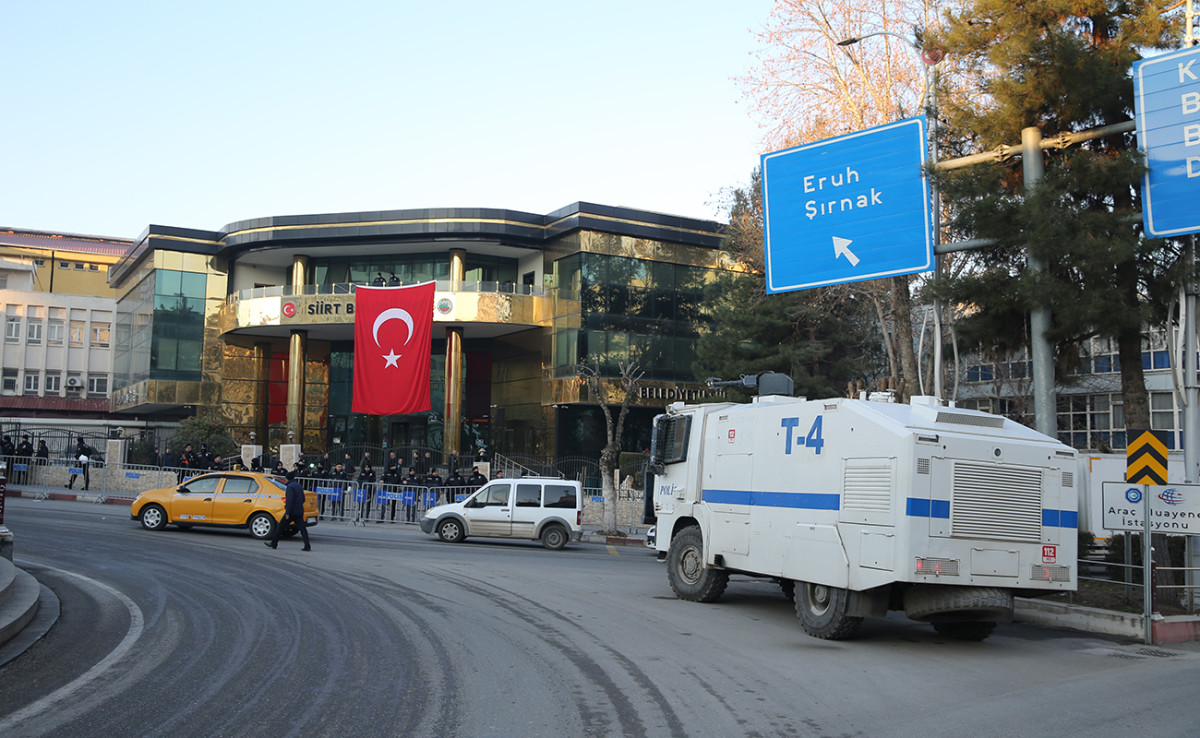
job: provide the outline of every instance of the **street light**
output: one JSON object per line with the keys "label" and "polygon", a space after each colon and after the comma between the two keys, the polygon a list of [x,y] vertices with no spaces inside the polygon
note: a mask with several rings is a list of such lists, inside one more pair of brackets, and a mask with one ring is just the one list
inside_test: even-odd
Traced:
{"label": "street light", "polygon": [[[892,31],[878,31],[837,41],[839,47],[848,47],[875,36],[888,36],[898,40],[919,54],[923,76],[923,86],[919,106],[925,113],[929,124],[928,143],[930,172],[934,169],[938,161],[937,138],[936,85],[931,85],[930,68],[936,66],[944,57],[944,53],[935,47],[927,47],[922,43],[924,35],[920,28],[914,27],[914,39]],[[934,394],[939,400],[943,399],[942,374],[942,307],[940,297],[934,296]],[[938,251],[940,244],[940,197],[936,184],[930,179],[930,199],[933,209],[933,223],[932,242],[934,254],[934,281],[939,280],[941,275],[940,257]]]}

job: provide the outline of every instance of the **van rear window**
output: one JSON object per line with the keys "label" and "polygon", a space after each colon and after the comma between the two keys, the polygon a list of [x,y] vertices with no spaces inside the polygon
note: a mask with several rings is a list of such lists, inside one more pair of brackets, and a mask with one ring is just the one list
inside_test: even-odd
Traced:
{"label": "van rear window", "polygon": [[566,485],[546,484],[544,490],[544,500],[543,507],[550,508],[562,508],[575,509],[578,505],[574,486]]}

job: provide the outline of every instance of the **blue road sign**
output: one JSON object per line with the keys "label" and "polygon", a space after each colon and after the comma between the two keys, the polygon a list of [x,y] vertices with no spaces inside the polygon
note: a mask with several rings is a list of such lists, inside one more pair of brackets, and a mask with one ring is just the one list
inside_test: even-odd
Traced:
{"label": "blue road sign", "polygon": [[1139,146],[1146,156],[1148,170],[1142,181],[1143,215],[1146,232],[1151,236],[1160,237],[1200,232],[1200,148],[1200,46],[1135,62],[1134,67],[1135,107]]}
{"label": "blue road sign", "polygon": [[932,223],[929,193],[923,170],[926,159],[925,119],[915,118],[764,155],[762,161],[766,287],[768,294],[925,271],[933,268]]}

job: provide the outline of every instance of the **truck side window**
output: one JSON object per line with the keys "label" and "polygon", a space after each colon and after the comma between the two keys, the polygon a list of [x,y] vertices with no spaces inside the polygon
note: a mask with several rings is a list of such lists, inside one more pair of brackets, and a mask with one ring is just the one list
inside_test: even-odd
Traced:
{"label": "truck side window", "polygon": [[654,452],[654,461],[664,464],[679,463],[687,460],[688,440],[690,436],[691,415],[685,415],[676,417],[663,417],[655,428],[655,436],[653,440]]}
{"label": "truck side window", "polygon": [[574,487],[567,485],[546,484],[544,491],[544,500],[543,507],[550,508],[557,508],[574,509],[578,506]]}
{"label": "truck side window", "polygon": [[518,483],[516,490],[515,507],[538,507],[541,500],[541,484]]}

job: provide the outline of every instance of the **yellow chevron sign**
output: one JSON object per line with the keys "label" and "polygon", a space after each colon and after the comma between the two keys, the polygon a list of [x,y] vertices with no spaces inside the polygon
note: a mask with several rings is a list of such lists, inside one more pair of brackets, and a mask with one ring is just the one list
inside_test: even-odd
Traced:
{"label": "yellow chevron sign", "polygon": [[1143,431],[1129,430],[1128,435],[1130,439],[1127,446],[1127,463],[1126,482],[1138,484],[1167,485],[1167,448],[1164,433],[1147,430]]}

